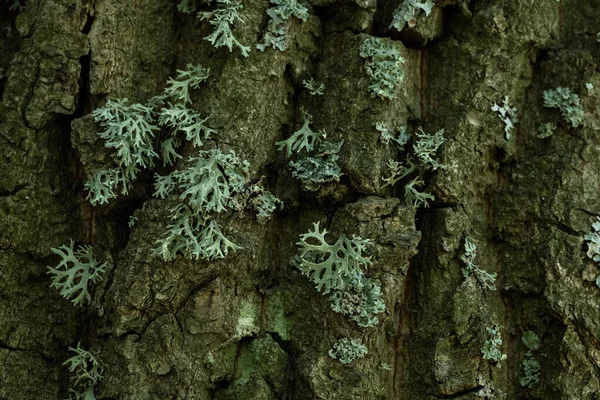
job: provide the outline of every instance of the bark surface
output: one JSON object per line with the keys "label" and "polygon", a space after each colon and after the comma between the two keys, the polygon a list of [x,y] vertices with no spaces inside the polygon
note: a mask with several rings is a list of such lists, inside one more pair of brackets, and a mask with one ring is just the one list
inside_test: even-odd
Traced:
{"label": "bark surface", "polygon": [[[600,214],[600,38],[600,4],[599,0],[436,0],[431,15],[418,14],[416,25],[400,32],[388,28],[397,2],[369,0],[307,0],[310,15],[306,22],[290,18],[288,50],[255,50],[267,25],[268,1],[246,0],[233,33],[253,50],[248,59],[203,40],[213,30],[207,22],[177,11],[176,0],[28,0],[23,11],[9,11],[10,2],[0,0],[0,381],[0,400],[67,398],[70,374],[63,364],[78,343],[98,354],[104,365],[104,379],[93,389],[97,399],[237,399],[242,400],[299,399],[600,399],[600,266],[587,257],[585,237]],[[191,261],[179,256],[169,263],[150,255],[167,226],[170,200],[153,199],[153,171],[143,171],[128,195],[94,208],[87,202],[84,184],[92,172],[111,161],[91,114],[109,99],[125,98],[143,103],[162,91],[168,78],[191,62],[211,68],[209,81],[194,92],[194,103],[216,131],[214,145],[237,153],[251,163],[250,173],[285,203],[267,224],[259,224],[251,213],[222,214],[218,220],[243,249],[219,261]],[[381,281],[386,310],[377,326],[365,329],[332,310],[327,299],[290,263],[299,237],[318,221],[330,231],[330,242],[342,233],[372,239],[374,261],[366,274]],[[383,188],[387,159],[404,159],[406,155],[382,144],[375,123],[434,132],[442,128],[447,139],[438,155],[448,168],[425,174],[426,190],[436,196],[429,208],[406,207],[402,185]],[[302,125],[302,109],[314,116],[312,126],[326,131],[328,139],[345,141],[340,155],[343,178],[314,192],[303,191],[274,142],[287,138]],[[76,308],[51,287],[47,268],[59,262],[50,249],[70,242],[93,245],[99,257],[111,263],[104,279],[94,287],[91,305]],[[369,35],[390,38],[405,59],[405,80],[392,101],[371,97],[360,45]],[[543,107],[543,91],[566,86],[579,95],[586,115],[582,127],[571,128],[557,110]],[[494,292],[463,275],[462,249],[467,235],[477,244],[477,264],[497,276]],[[366,357],[346,366],[328,356],[329,349],[341,337],[361,338],[369,351]],[[542,344],[532,355],[542,367],[538,383],[523,388],[524,361],[532,356],[521,340],[524,331],[535,331]],[[518,110],[519,121],[508,140],[493,103],[501,104],[506,95]],[[505,360],[498,363],[483,358],[482,349],[492,326],[499,326]],[[301,82],[311,77],[326,85],[324,96],[311,96]],[[549,121],[558,126],[551,138],[539,139],[538,128]],[[198,1],[200,11],[214,7]]]}

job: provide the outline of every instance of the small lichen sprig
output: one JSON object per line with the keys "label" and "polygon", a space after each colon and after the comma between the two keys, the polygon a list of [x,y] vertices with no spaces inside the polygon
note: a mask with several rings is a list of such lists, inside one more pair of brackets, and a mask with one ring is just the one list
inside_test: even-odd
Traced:
{"label": "small lichen sprig", "polygon": [[170,77],[164,90],[164,97],[170,98],[176,101],[180,101],[183,106],[191,102],[190,91],[192,89],[196,89],[209,78],[210,69],[202,67],[201,65],[188,64],[184,70],[177,70],[175,78]]}
{"label": "small lichen sprig", "polygon": [[160,115],[158,121],[160,125],[172,128],[172,135],[181,132],[185,134],[185,140],[193,144],[194,147],[201,147],[204,140],[210,139],[211,135],[216,134],[215,130],[206,125],[207,118],[203,118],[197,111],[190,109],[185,106],[178,104],[173,105],[169,103],[167,107],[161,109]]}
{"label": "small lichen sprig", "polygon": [[380,133],[380,140],[387,148],[391,142],[393,144],[400,150],[403,151],[410,138],[408,134],[406,133],[407,129],[405,125],[401,126],[396,135],[393,129],[391,129],[383,122],[377,122],[375,126],[376,130]]}
{"label": "small lichen sprig", "polygon": [[312,120],[312,116],[304,111],[304,119],[303,126],[289,138],[275,143],[280,151],[285,150],[288,158],[295,152],[298,156],[296,161],[291,160],[289,164],[293,176],[302,182],[303,189],[310,191],[317,191],[324,183],[339,181],[342,174],[341,169],[337,163],[339,157],[339,153],[344,142],[343,140],[337,143],[329,142],[324,140],[326,136],[324,131],[315,132],[309,127]]}
{"label": "small lichen sprig", "polygon": [[158,156],[153,147],[154,131],[159,128],[154,124],[153,108],[137,103],[128,105],[128,99],[118,99],[116,100],[108,100],[105,106],[92,112],[93,119],[104,129],[96,133],[105,141],[105,147],[117,151],[113,155],[119,167],[99,171],[92,175],[90,179],[86,182],[85,187],[89,192],[87,198],[92,205],[107,203],[111,199],[117,196],[115,192],[120,185],[122,194],[127,194],[129,186],[142,168],[149,168],[154,166],[154,161]]}
{"label": "small lichen sprig", "polygon": [[473,275],[482,287],[493,291],[496,290],[495,283],[497,275],[496,273],[490,273],[482,269],[476,265],[475,261],[477,254],[477,250],[475,244],[468,235],[465,239],[464,252],[460,257],[465,265],[462,270],[464,278],[468,278]]}
{"label": "small lichen sprig", "polygon": [[258,185],[253,185],[251,191],[256,195],[251,198],[250,202],[252,206],[257,212],[257,221],[262,224],[266,223],[277,209],[283,209],[283,202],[272,194],[271,192],[264,189],[259,183]]}
{"label": "small lichen sprig", "polygon": [[400,0],[401,2],[395,10],[393,15],[393,19],[390,28],[394,28],[400,31],[407,25],[412,28],[416,25],[416,18],[419,11],[422,10],[429,17],[434,6],[433,0]]}
{"label": "small lichen sprig", "polygon": [[356,236],[349,238],[342,234],[332,246],[326,242],[325,235],[328,233],[326,229],[320,230],[320,222],[312,224],[314,229],[300,235],[300,240],[297,244],[300,253],[297,266],[304,275],[308,276],[315,285],[318,291],[327,295],[332,289],[343,289],[349,277],[362,273],[362,268],[366,268],[372,263],[371,258],[365,255],[367,247],[371,242]]}
{"label": "small lichen sprig", "polygon": [[316,155],[299,158],[297,161],[290,161],[289,165],[293,176],[301,181],[303,189],[309,191],[315,191],[319,189],[322,184],[339,181],[342,174],[341,169],[337,163],[339,157],[339,153],[344,143],[343,139],[342,141],[335,143],[324,141],[318,145]]}
{"label": "small lichen sprig", "polygon": [[310,127],[312,120],[312,116],[307,112],[303,110],[303,123],[302,127],[286,140],[280,141],[275,143],[280,151],[285,149],[286,153],[286,157],[291,157],[293,152],[299,153],[304,152],[309,153],[314,150],[319,141],[327,135],[323,131],[314,132]]}
{"label": "small lichen sprig", "polygon": [[338,289],[333,289],[329,296],[332,310],[346,316],[357,323],[361,327],[371,327],[377,325],[379,320],[376,315],[385,312],[385,304],[382,298],[381,285],[380,281],[368,278],[361,272],[352,274],[347,277],[343,277],[344,285]]}
{"label": "small lichen sprig", "polygon": [[354,338],[345,338],[340,339],[334,344],[332,349],[329,352],[329,356],[334,359],[337,359],[340,363],[345,364],[349,364],[358,359],[364,358],[368,351],[367,347],[363,345],[360,339]]}
{"label": "small lichen sprig", "polygon": [[502,106],[501,106],[494,102],[490,110],[497,112],[500,119],[504,122],[505,139],[508,140],[511,138],[512,132],[514,128],[516,123],[518,123],[518,111],[516,107],[512,107],[508,96],[505,96],[504,101]]}
{"label": "small lichen sprig", "polygon": [[439,130],[433,134],[425,133],[421,126],[416,133],[417,139],[414,144],[413,149],[416,156],[422,166],[427,170],[445,169],[447,167],[436,160],[435,156],[441,145],[445,142],[444,133],[444,129]]}
{"label": "small lichen sprig", "polygon": [[73,375],[70,377],[71,383],[69,390],[70,395],[68,400],[95,400],[96,398],[93,391],[93,387],[103,378],[102,373],[104,369],[97,356],[86,350],[82,349],[79,342],[76,348],[71,347],[68,349],[76,354],[63,363],[63,365],[68,365],[69,372]]}
{"label": "small lichen sprig", "polygon": [[537,138],[542,139],[548,138],[554,134],[556,130],[556,124],[552,123],[545,123],[541,125],[540,125],[538,129]]}
{"label": "small lichen sprig", "polygon": [[179,199],[187,202],[192,210],[201,214],[205,214],[213,212],[220,213],[232,208],[238,209],[238,202],[235,196],[245,192],[245,187],[248,162],[237,157],[234,151],[226,153],[216,148],[208,151],[200,150],[197,157],[191,157],[188,161],[190,166],[183,170],[174,172],[164,177],[156,174],[155,191],[155,197],[165,198],[176,188],[180,188],[183,192],[179,195]]}
{"label": "small lichen sprig", "polygon": [[315,78],[311,78],[307,80],[305,79],[303,80],[303,84],[304,88],[306,88],[312,96],[317,96],[315,95],[323,96],[324,94],[325,85],[323,84],[319,84],[313,79]]}
{"label": "small lichen sprig", "polygon": [[260,51],[264,51],[268,46],[281,51],[285,51],[287,47],[287,39],[288,29],[286,20],[293,16],[305,22],[308,18],[308,9],[304,6],[295,0],[269,0],[275,6],[267,9],[267,14],[270,18],[267,26],[267,30],[264,37],[264,42],[256,46]]}
{"label": "small lichen sprig", "polygon": [[405,60],[400,54],[399,50],[392,44],[391,40],[382,38],[368,37],[362,43],[360,47],[360,56],[365,59],[365,69],[368,76],[372,79],[368,89],[372,92],[371,96],[374,98],[378,96],[382,98],[392,100],[395,96],[396,86],[404,80],[404,73],[403,64]]}
{"label": "small lichen sprig", "polygon": [[525,331],[522,336],[522,342],[528,350],[525,354],[525,358],[522,362],[523,370],[523,375],[520,379],[520,383],[522,387],[528,387],[530,388],[540,381],[541,367],[538,361],[534,357],[533,352],[538,350],[540,348],[541,342],[538,336],[532,331]]}
{"label": "small lichen sprig", "polygon": [[214,31],[209,36],[205,37],[215,48],[225,46],[232,52],[234,46],[238,48],[244,57],[248,57],[251,50],[249,46],[242,45],[234,36],[231,29],[233,24],[237,21],[244,22],[238,13],[243,7],[242,1],[236,0],[213,0],[217,5],[216,9],[212,11],[200,12],[197,15],[200,20],[208,20],[210,25],[214,27]]}
{"label": "small lichen sprig", "polygon": [[575,128],[582,124],[584,117],[584,111],[582,105],[581,107],[579,96],[571,92],[570,88],[564,88],[560,87],[552,90],[547,90],[543,92],[544,100],[544,106],[550,108],[558,108],[561,112],[562,117],[573,127]]}
{"label": "small lichen sprig", "polygon": [[168,227],[165,233],[157,242],[158,246],[152,250],[152,254],[161,258],[165,261],[170,261],[175,259],[179,253],[188,259],[193,260],[203,259],[210,261],[225,258],[230,252],[234,252],[243,248],[224,236],[220,225],[215,221],[208,221],[199,214],[194,212],[186,204],[180,204],[171,210],[171,223]]}
{"label": "small lichen sprig", "polygon": [[[382,189],[388,186],[392,187],[398,182],[416,172],[418,176],[413,176],[413,178],[405,184],[405,202],[412,207],[417,208],[421,206],[429,207],[429,201],[435,200],[435,196],[429,193],[421,191],[417,188],[426,184],[422,178],[426,170],[448,169],[445,165],[441,163],[437,160],[436,154],[441,146],[445,141],[443,128],[432,134],[426,134],[420,126],[416,134],[417,138],[413,145],[413,152],[416,157],[416,162],[413,162],[413,158],[409,155],[404,162],[400,162],[393,160],[389,160],[387,165],[389,172],[387,177],[383,177],[384,184]],[[408,140],[403,138],[400,143],[404,146]]]}
{"label": "small lichen sprig", "polygon": [[592,232],[586,234],[584,238],[588,243],[588,249],[586,253],[589,258],[596,262],[600,262],[600,217],[597,217],[597,221],[592,224]]}
{"label": "small lichen sprig", "polygon": [[61,296],[70,301],[77,306],[82,306],[87,300],[88,304],[91,300],[89,289],[90,284],[99,282],[102,278],[107,266],[106,262],[101,264],[95,259],[91,246],[80,246],[74,251],[74,243],[71,239],[69,246],[63,245],[58,248],[52,248],[51,251],[61,257],[59,264],[55,267],[48,267],[48,274],[52,276],[52,282],[50,286],[59,289]]}
{"label": "small lichen sprig", "polygon": [[500,367],[501,361],[505,360],[507,356],[501,352],[503,342],[501,335],[501,329],[496,325],[486,328],[488,335],[488,339],[486,339],[481,349],[481,352],[485,360],[489,360],[495,362],[496,367]]}

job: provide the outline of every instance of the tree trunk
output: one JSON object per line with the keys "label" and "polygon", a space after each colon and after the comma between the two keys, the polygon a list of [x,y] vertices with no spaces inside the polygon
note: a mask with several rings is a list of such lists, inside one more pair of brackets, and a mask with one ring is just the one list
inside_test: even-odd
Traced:
{"label": "tree trunk", "polygon": [[[600,67],[600,3],[595,0],[439,0],[428,17],[423,11],[401,31],[389,27],[398,1],[302,0],[310,14],[306,21],[287,19],[287,50],[256,50],[268,24],[269,1],[246,0],[233,30],[238,41],[253,48],[246,59],[238,49],[215,48],[205,39],[214,29],[208,22],[179,11],[175,0],[28,0],[22,11],[8,9],[12,2],[0,1],[0,399],[64,399],[73,381],[65,363],[78,343],[101,359],[104,377],[92,388],[97,399],[480,399],[600,399],[600,288],[598,264],[586,256],[585,236],[600,213]],[[167,227],[173,200],[153,198],[153,174],[172,170],[161,165],[141,173],[129,193],[102,205],[90,206],[84,185],[94,171],[113,162],[91,113],[113,98],[145,103],[164,89],[167,79],[191,63],[210,68],[210,79],[193,92],[194,106],[217,132],[209,145],[232,151],[250,163],[249,174],[285,203],[266,224],[258,223],[252,212],[226,212],[216,217],[231,239],[244,248],[217,261],[189,260],[181,256],[166,262],[151,253]],[[376,326],[364,328],[331,309],[330,302],[290,260],[298,253],[297,242],[318,221],[332,244],[340,234],[371,239],[369,277],[380,281],[386,309]],[[443,128],[446,140],[437,155],[445,167],[424,174],[425,190],[436,197],[426,208],[406,206],[404,181],[384,188],[388,159],[405,160],[409,152],[382,144],[376,123],[408,128],[413,145],[419,127],[430,133]],[[286,139],[303,124],[303,110],[313,116],[311,126],[336,141],[344,140],[339,162],[344,176],[316,191],[304,191],[275,142]],[[91,303],[77,308],[54,288],[46,271],[60,260],[51,250],[69,242],[90,246],[109,266],[103,280],[93,286]],[[404,58],[404,78],[392,100],[371,96],[361,45],[370,36],[389,38]],[[559,109],[544,107],[544,91],[562,87],[578,94],[585,113],[584,122],[576,128],[562,118]],[[345,365],[328,355],[334,343],[344,337],[361,339],[368,349],[366,357]],[[465,268],[465,242],[471,240],[477,247],[476,266],[497,276],[492,291]],[[509,132],[492,104],[503,105],[506,95],[519,114]],[[484,357],[495,326],[501,333],[501,359]],[[533,359],[540,364],[539,381],[523,384],[526,364]],[[325,85],[324,95],[310,95],[301,81],[312,78]],[[521,337],[530,330],[540,338],[539,349],[529,349]],[[558,127],[550,137],[538,138],[538,128],[548,122]],[[213,10],[216,6],[198,1],[198,11]],[[184,157],[194,156],[197,148],[184,146]]]}

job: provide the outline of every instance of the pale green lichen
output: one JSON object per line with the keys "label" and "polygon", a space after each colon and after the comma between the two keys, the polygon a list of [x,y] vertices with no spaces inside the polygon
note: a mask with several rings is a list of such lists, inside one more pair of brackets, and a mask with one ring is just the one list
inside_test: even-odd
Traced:
{"label": "pale green lichen", "polygon": [[352,338],[342,338],[337,341],[329,352],[330,357],[338,360],[343,364],[348,364],[358,359],[364,358],[364,357],[368,352],[367,347],[363,345],[360,339]]}
{"label": "pale green lichen", "polygon": [[102,278],[107,266],[106,262],[101,264],[95,259],[91,246],[80,246],[74,251],[74,243],[71,239],[69,246],[63,245],[58,248],[52,248],[51,251],[61,257],[59,264],[55,267],[48,267],[48,274],[52,276],[52,282],[50,286],[59,289],[61,296],[70,301],[77,306],[82,306],[87,300],[88,304],[91,300],[91,296],[89,292],[89,286],[93,283],[99,282]]}
{"label": "pale green lichen", "polygon": [[310,123],[312,119],[309,113],[304,112],[304,119],[303,126],[289,138],[283,141],[275,142],[279,150],[286,150],[286,157],[291,157],[293,153],[297,153],[299,158],[295,161],[291,160],[289,164],[293,176],[301,181],[304,189],[310,191],[316,191],[325,183],[339,181],[342,174],[341,170],[336,161],[340,158],[338,154],[344,142],[343,140],[337,143],[323,141],[326,136],[324,131],[315,132],[310,127]]}
{"label": "pale green lichen", "polygon": [[416,24],[416,18],[420,10],[424,12],[429,17],[434,6],[433,0],[400,0],[400,3],[394,12],[392,22],[389,26],[401,31],[408,23],[408,27],[414,27]]}
{"label": "pale green lichen", "polygon": [[403,67],[404,59],[397,48],[393,46],[391,40],[382,38],[370,37],[363,41],[360,47],[360,56],[365,59],[365,69],[371,80],[369,89],[372,93],[372,97],[378,96],[385,99],[394,99],[397,85],[403,81],[404,77],[404,71]]}
{"label": "pale green lichen", "polygon": [[319,84],[312,78],[311,78],[307,80],[305,78],[303,81],[303,86],[308,90],[310,94],[314,96],[316,95],[323,96],[324,94],[325,85],[323,84]]}
{"label": "pale green lichen", "polygon": [[483,288],[496,291],[495,282],[497,275],[496,273],[490,273],[482,269],[476,265],[475,260],[477,255],[476,246],[469,237],[465,237],[464,252],[460,258],[465,264],[462,271],[465,278],[468,278],[473,275]]}
{"label": "pale green lichen", "polygon": [[571,92],[569,88],[564,88],[560,87],[553,90],[547,90],[543,92],[544,100],[544,107],[555,108],[560,109],[561,114],[566,121],[569,122],[572,127],[578,127],[583,122],[584,116],[584,111],[582,105],[581,107],[579,96]]}
{"label": "pale green lichen", "polygon": [[102,378],[103,367],[97,356],[81,348],[79,342],[76,348],[71,347],[68,349],[76,354],[62,364],[68,366],[69,371],[72,375],[70,378],[71,382],[69,390],[69,400],[96,400],[94,393],[93,388]]}
{"label": "pale green lichen", "polygon": [[369,240],[354,236],[351,239],[342,234],[333,245],[328,244],[325,238],[327,231],[324,227],[321,232],[318,222],[313,224],[313,230],[299,236],[301,240],[297,243],[300,253],[299,269],[314,282],[318,291],[327,294],[333,289],[342,289],[351,275],[362,273],[362,268],[366,268],[372,263],[371,258],[364,255],[366,247],[371,244]]}
{"label": "pale green lichen", "polygon": [[511,139],[511,135],[516,123],[518,122],[518,112],[516,107],[512,107],[508,96],[505,96],[503,105],[501,106],[495,103],[494,102],[490,110],[497,112],[500,118],[504,124],[505,138],[507,140]]}
{"label": "pale green lichen", "polygon": [[198,88],[200,84],[208,79],[210,70],[199,65],[188,64],[185,70],[177,70],[176,78],[169,78],[164,91],[164,96],[180,102],[184,107],[187,103],[191,103],[190,90]]}
{"label": "pale green lichen", "polygon": [[383,144],[387,147],[391,143],[395,144],[400,151],[404,150],[404,146],[408,143],[409,138],[410,138],[406,132],[406,126],[402,126],[396,135],[393,130],[394,129],[390,129],[384,122],[377,122],[375,126],[376,130],[380,133],[380,139]]}
{"label": "pale green lichen", "polygon": [[585,235],[584,239],[588,242],[587,256],[591,259],[596,262],[600,262],[600,217],[597,217],[597,221],[592,224],[593,231]]}
{"label": "pale green lichen", "polygon": [[538,130],[537,137],[541,139],[543,139],[547,138],[551,136],[555,133],[556,129],[556,125],[553,123],[545,123],[539,126]]}
{"label": "pale green lichen", "polygon": [[501,330],[496,324],[492,327],[487,327],[486,329],[488,333],[488,339],[486,339],[481,349],[481,352],[485,360],[489,360],[495,362],[496,367],[500,367],[501,361],[505,360],[507,356],[501,352],[503,343],[501,335]]}
{"label": "pale green lichen", "polygon": [[287,37],[288,29],[286,20],[293,16],[303,21],[308,20],[308,9],[304,6],[295,0],[269,0],[275,7],[268,8],[267,13],[269,20],[264,38],[264,43],[256,45],[257,49],[264,51],[268,46],[281,51],[287,50]]}
{"label": "pale green lichen", "polygon": [[250,52],[250,47],[242,45],[235,37],[232,32],[232,25],[237,21],[244,22],[238,12],[244,7],[240,0],[213,0],[217,5],[216,9],[212,11],[199,12],[197,15],[200,20],[208,20],[210,25],[214,27],[214,31],[210,35],[204,38],[208,41],[216,48],[224,46],[228,48],[230,52],[233,51],[233,46],[238,47],[244,57],[248,57]]}

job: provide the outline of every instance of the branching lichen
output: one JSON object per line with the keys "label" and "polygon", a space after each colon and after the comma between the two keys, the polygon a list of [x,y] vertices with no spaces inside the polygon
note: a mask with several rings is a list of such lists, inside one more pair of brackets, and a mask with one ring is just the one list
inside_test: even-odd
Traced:
{"label": "branching lichen", "polygon": [[77,306],[82,306],[85,301],[90,302],[91,298],[89,291],[89,284],[100,282],[107,266],[107,263],[100,264],[95,258],[91,246],[79,246],[77,250],[73,250],[74,243],[71,239],[69,246],[63,245],[58,248],[52,248],[51,251],[61,257],[61,260],[55,268],[48,266],[48,272],[52,277],[52,282],[50,286],[59,289],[62,296]]}
{"label": "branching lichen", "polygon": [[360,339],[354,338],[343,338],[334,343],[333,348],[329,352],[329,357],[339,360],[343,364],[347,364],[351,363],[356,360],[364,357],[368,352],[367,347],[363,345]]}
{"label": "branching lichen", "polygon": [[270,18],[267,27],[263,43],[256,46],[259,50],[264,51],[268,46],[282,51],[286,50],[287,46],[286,42],[287,38],[288,28],[285,21],[292,16],[304,21],[308,20],[308,9],[296,0],[269,0],[275,6],[267,9],[267,14]]}
{"label": "branching lichen", "polygon": [[69,400],[96,400],[93,388],[102,378],[103,367],[97,357],[92,353],[81,348],[79,342],[76,348],[71,347],[68,349],[76,354],[62,364],[68,366],[69,371],[72,375],[70,378],[72,387],[68,389],[70,394]]}
{"label": "branching lichen", "polygon": [[476,246],[469,237],[465,237],[464,252],[460,258],[466,264],[463,268],[463,276],[467,278],[473,275],[482,286],[490,290],[496,290],[495,286],[495,282],[497,275],[496,273],[490,273],[482,269],[474,263],[477,255]]}
{"label": "branching lichen", "polygon": [[414,27],[416,24],[416,17],[420,9],[428,16],[429,16],[434,6],[433,0],[400,0],[401,2],[394,12],[393,19],[390,26],[400,31],[408,24],[409,27]]}
{"label": "branching lichen", "polygon": [[365,70],[372,80],[369,89],[372,93],[372,98],[377,96],[387,99],[393,99],[395,96],[396,86],[404,80],[404,71],[403,66],[404,60],[397,48],[394,47],[389,39],[370,37],[363,41],[360,48],[360,56],[365,59]]}
{"label": "branching lichen", "polygon": [[231,29],[232,25],[237,21],[243,21],[238,12],[244,7],[240,0],[213,0],[219,6],[214,11],[200,12],[197,15],[200,20],[209,20],[209,24],[214,27],[214,31],[209,36],[205,37],[215,48],[226,46],[231,53],[234,46],[239,48],[244,57],[248,57],[250,52],[250,47],[242,45],[234,36]]}
{"label": "branching lichen", "polygon": [[578,127],[583,122],[584,116],[584,111],[582,105],[581,107],[579,96],[571,92],[569,88],[564,88],[560,87],[553,90],[547,90],[543,92],[544,100],[544,107],[555,108],[560,109],[561,114],[566,121],[570,123],[573,128]]}

